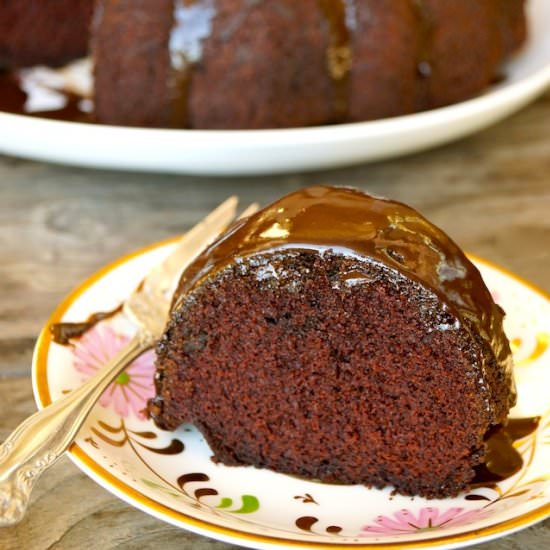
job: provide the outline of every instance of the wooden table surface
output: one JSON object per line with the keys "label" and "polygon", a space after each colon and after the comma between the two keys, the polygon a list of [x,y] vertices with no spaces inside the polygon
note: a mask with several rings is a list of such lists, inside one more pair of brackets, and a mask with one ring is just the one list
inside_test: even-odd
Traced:
{"label": "wooden table surface", "polygon": [[[244,203],[254,200],[264,203],[299,187],[319,182],[352,185],[412,204],[447,231],[464,248],[499,264],[550,292],[550,93],[522,112],[488,130],[454,144],[403,159],[319,173],[270,177],[222,179],[96,171],[0,157],[0,440],[35,409],[31,388],[30,367],[33,345],[41,327],[58,301],[84,278],[104,264],[140,246],[185,231],[230,193],[237,193]],[[124,504],[80,472],[67,458],[63,458],[39,481],[28,516],[16,527],[0,529],[0,550],[33,550],[78,548],[203,549],[221,550],[229,546],[172,527]],[[483,550],[506,549],[537,550],[550,547],[550,519],[498,541],[475,546]]]}

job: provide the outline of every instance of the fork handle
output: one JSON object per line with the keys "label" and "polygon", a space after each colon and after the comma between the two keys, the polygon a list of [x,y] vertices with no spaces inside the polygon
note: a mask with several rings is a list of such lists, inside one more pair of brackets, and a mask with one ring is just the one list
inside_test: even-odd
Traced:
{"label": "fork handle", "polygon": [[145,351],[151,348],[154,342],[153,338],[139,331],[126,347],[84,384],[67,395],[29,417],[15,429],[0,447],[0,527],[15,524],[22,519],[26,511],[32,489],[40,474],[50,467],[69,447],[93,406],[110,383],[124,368]]}

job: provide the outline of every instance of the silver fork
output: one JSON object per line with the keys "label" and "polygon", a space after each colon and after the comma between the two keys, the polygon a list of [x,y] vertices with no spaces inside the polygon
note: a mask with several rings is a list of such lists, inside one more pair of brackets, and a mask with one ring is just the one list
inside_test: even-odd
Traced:
{"label": "silver fork", "polygon": [[[18,523],[24,516],[32,489],[39,476],[48,468],[69,448],[90,411],[105,389],[120,372],[142,353],[152,347],[162,334],[169,314],[171,291],[177,276],[234,218],[238,200],[232,196],[183,236],[172,253],[148,274],[139,286],[123,304],[123,313],[137,326],[137,331],[127,346],[92,377],[81,386],[42,410],[35,413],[18,426],[0,447],[0,527]],[[242,213],[241,217],[251,214],[258,208],[254,203]]]}

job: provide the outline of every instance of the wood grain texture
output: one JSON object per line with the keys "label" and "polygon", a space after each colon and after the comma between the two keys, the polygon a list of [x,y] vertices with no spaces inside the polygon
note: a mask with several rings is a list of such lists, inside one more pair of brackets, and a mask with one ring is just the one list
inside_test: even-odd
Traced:
{"label": "wood grain texture", "polygon": [[[35,338],[52,309],[76,284],[104,264],[140,246],[179,233],[190,227],[230,193],[237,193],[244,204],[254,200],[264,203],[298,187],[320,182],[354,186],[412,204],[450,234],[464,248],[512,270],[550,293],[550,93],[522,112],[480,134],[442,148],[403,159],[327,172],[273,177],[221,179],[96,171],[37,163],[4,157],[0,158],[0,440],[35,409],[30,382],[30,361]],[[30,512],[21,525],[0,530],[1,550],[24,550],[113,548],[221,550],[230,546],[176,529],[127,506],[91,481],[64,457],[42,478],[35,491]],[[550,546],[550,519],[526,530],[497,541],[475,546],[483,550],[537,550]]]}

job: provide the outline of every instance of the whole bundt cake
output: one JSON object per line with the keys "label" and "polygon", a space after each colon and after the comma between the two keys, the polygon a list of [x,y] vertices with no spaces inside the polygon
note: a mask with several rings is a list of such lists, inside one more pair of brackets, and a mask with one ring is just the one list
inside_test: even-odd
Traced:
{"label": "whole bundt cake", "polygon": [[410,113],[450,104],[475,96],[500,76],[500,66],[526,39],[524,0],[74,0],[0,0],[0,69],[42,64],[57,66],[86,54],[90,38],[95,70],[94,79],[95,120],[101,123],[153,127],[237,129],[296,127],[368,120]]}
{"label": "whole bundt cake", "polygon": [[497,78],[502,61],[525,40],[524,0],[98,0],[93,35],[96,113],[99,121],[112,124],[198,128],[268,128],[305,126],[389,117],[445,105],[472,97]]}
{"label": "whole bundt cake", "polygon": [[55,66],[86,55],[88,49],[89,33],[89,25],[93,10],[94,0],[0,0],[0,68],[18,66],[27,66],[41,64]]}
{"label": "whole bundt cake", "polygon": [[208,441],[216,460],[228,465],[251,465],[329,482],[392,486],[401,493],[438,497],[456,494],[472,480],[475,467],[484,461],[484,438],[492,426],[502,423],[515,400],[510,348],[502,329],[503,311],[494,302],[477,269],[450,238],[410,207],[348,188],[314,187],[287,195],[252,216],[238,221],[184,271],[172,305],[171,319],[157,349],[156,396],[149,404],[150,414],[161,427],[172,430],[184,422],[194,423]]}

